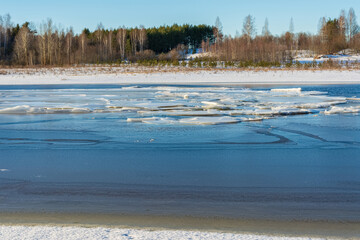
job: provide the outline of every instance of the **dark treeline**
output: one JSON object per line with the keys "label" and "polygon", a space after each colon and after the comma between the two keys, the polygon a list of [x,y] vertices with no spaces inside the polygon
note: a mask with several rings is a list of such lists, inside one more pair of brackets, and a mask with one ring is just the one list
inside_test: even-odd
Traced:
{"label": "dark treeline", "polygon": [[172,26],[164,26],[157,28],[151,28],[146,30],[148,42],[147,48],[157,53],[166,53],[172,50],[172,49],[179,48],[179,44],[183,45],[182,48],[186,47],[190,47],[194,49],[199,48],[202,42],[207,40],[211,42],[214,40],[213,33],[213,27],[205,25],[192,26],[190,25],[184,25],[180,26],[176,24]]}
{"label": "dark treeline", "polygon": [[36,27],[28,22],[21,25],[13,25],[10,15],[0,16],[0,65],[21,65],[28,66],[39,65],[43,66],[50,65],[65,65],[95,63],[118,63],[126,61],[135,62],[151,62],[170,61],[175,62],[183,59],[185,54],[194,52],[199,48],[208,53],[207,58],[211,66],[216,66],[216,61],[235,61],[242,64],[257,63],[267,64],[272,63],[276,65],[286,63],[299,53],[308,53],[314,56],[339,52],[345,49],[351,49],[356,52],[360,51],[360,35],[355,13],[352,8],[348,11],[342,10],[338,18],[332,19],[321,18],[318,25],[318,34],[300,33],[294,33],[294,23],[291,18],[289,30],[280,36],[275,36],[271,34],[268,20],[266,19],[260,35],[255,28],[255,19],[250,15],[245,17],[242,28],[242,34],[238,33],[235,37],[223,35],[220,19],[216,19],[215,26],[201,25],[177,25],[148,28],[141,26],[134,28],[121,27],[117,29],[105,29],[101,23],[94,32],[86,28],[79,34],[75,34],[71,27],[65,30],[57,26],[49,19]]}
{"label": "dark treeline", "polygon": [[42,23],[37,29],[27,22],[20,26],[19,25],[13,26],[9,14],[0,18],[0,65],[65,65],[85,63],[109,63],[120,62],[126,60],[134,61],[146,59],[153,59],[158,57],[166,59],[177,58],[186,53],[190,49],[198,49],[203,41],[213,41],[213,27],[205,25],[180,25],[164,26],[145,29],[143,26],[136,28],[105,29],[100,23],[96,30],[92,32],[88,29],[84,29],[81,34],[74,34],[72,27],[66,30],[56,27],[50,19]]}

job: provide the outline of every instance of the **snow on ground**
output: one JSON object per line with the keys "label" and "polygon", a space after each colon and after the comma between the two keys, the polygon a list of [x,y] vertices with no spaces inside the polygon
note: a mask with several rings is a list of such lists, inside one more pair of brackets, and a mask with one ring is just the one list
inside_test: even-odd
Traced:
{"label": "snow on ground", "polygon": [[360,55],[354,52],[354,51],[350,49],[346,49],[344,50],[334,54],[322,55],[317,55],[313,52],[308,50],[299,50],[294,52],[295,55],[294,60],[297,61],[301,63],[314,62],[314,61],[318,63],[323,62],[330,60],[338,62],[346,63],[347,62],[351,63],[358,62],[360,61]]}
{"label": "snow on ground", "polygon": [[6,72],[0,75],[0,85],[20,85],[43,84],[182,84],[186,85],[213,84],[254,84],[262,85],[266,84],[289,85],[305,85],[328,84],[360,84],[360,70],[345,71],[333,70],[301,71],[272,70],[264,71],[234,71],[212,70],[208,71],[204,70],[192,71],[181,70],[177,72],[141,72],[141,71],[129,73],[125,72],[122,67],[83,67],[79,68],[30,69],[2,70]]}
{"label": "snow on ground", "polygon": [[211,57],[212,57],[212,54],[209,52],[203,52],[205,53],[200,53],[190,54],[186,55],[186,59],[189,60],[198,58]]}
{"label": "snow on ground", "polygon": [[46,226],[0,226],[0,239],[5,240],[34,240],[32,239],[40,240],[44,239],[49,240],[61,239],[72,240],[96,239],[97,240],[105,239],[116,240],[128,240],[132,239],[151,240],[155,239],[160,240],[177,239],[175,240],[187,239],[198,240],[202,239],[211,240],[226,240],[230,239],[245,240],[311,240],[330,239],[328,238],[291,237],[248,234],[225,233],[215,232],[206,232],[175,230],[142,230],[134,229],[112,228],[96,227],[98,228],[74,227]]}
{"label": "snow on ground", "polygon": [[298,61],[301,63],[310,62],[314,62],[314,61],[318,63],[323,62],[330,60],[344,63],[349,62],[359,62],[360,60],[360,55],[324,55],[316,58],[312,57],[298,57],[293,60]]}

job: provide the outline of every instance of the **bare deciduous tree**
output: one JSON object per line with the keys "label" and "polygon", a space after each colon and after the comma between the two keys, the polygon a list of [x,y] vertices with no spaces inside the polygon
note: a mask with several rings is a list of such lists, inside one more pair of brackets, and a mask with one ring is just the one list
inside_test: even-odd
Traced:
{"label": "bare deciduous tree", "polygon": [[73,35],[73,31],[72,27],[67,31],[66,38],[66,48],[67,62],[68,64],[72,64],[71,58],[72,48]]}
{"label": "bare deciduous tree", "polygon": [[223,26],[221,22],[219,17],[217,17],[215,23],[216,32],[214,33],[215,37],[215,41],[217,42],[221,41],[223,34]]}
{"label": "bare deciduous tree", "polygon": [[53,55],[54,43],[53,32],[54,28],[53,24],[52,19],[49,18],[46,23],[45,25],[45,29],[47,50],[47,60],[50,65],[53,64]]}
{"label": "bare deciduous tree", "polygon": [[87,36],[85,31],[82,31],[81,35],[79,37],[80,45],[79,43],[81,50],[81,61],[83,62],[85,60],[86,56],[85,53],[86,55],[87,45]]}
{"label": "bare deciduous tree", "polygon": [[269,30],[269,26],[268,19],[267,17],[265,20],[264,26],[262,30],[262,35],[266,37],[270,36],[271,34]]}
{"label": "bare deciduous tree", "polygon": [[137,51],[137,47],[139,42],[139,32],[138,28],[133,28],[135,29],[132,29],[130,33],[130,37],[132,49],[132,54],[134,54],[135,55]]}
{"label": "bare deciduous tree", "polygon": [[221,22],[219,17],[217,17],[215,23],[215,29],[214,27],[213,32],[215,39],[215,50],[217,53],[217,47],[222,40],[223,38],[223,26]]}
{"label": "bare deciduous tree", "polygon": [[111,29],[108,34],[108,52],[110,60],[112,60],[113,53],[112,48],[113,48],[112,44],[113,38],[113,32]]}
{"label": "bare deciduous tree", "polygon": [[355,12],[353,8],[350,8],[349,11],[348,16],[349,36],[349,40],[350,44],[352,44],[352,40],[354,36],[358,33],[359,29],[359,27],[357,23],[356,16]]}
{"label": "bare deciduous tree", "polygon": [[46,57],[46,25],[45,23],[41,23],[39,28],[39,32],[37,44],[38,50],[40,57],[40,61],[42,65],[46,65],[47,64]]}
{"label": "bare deciduous tree", "polygon": [[4,43],[3,41],[4,47],[4,54],[6,53],[7,49],[7,47],[9,39],[9,32],[11,28],[12,25],[11,20],[11,16],[8,14],[6,14],[3,18],[3,29]]}
{"label": "bare deciduous tree", "polygon": [[117,33],[116,37],[119,47],[119,51],[122,61],[125,57],[125,49],[126,43],[127,31],[124,26],[123,28],[119,28]]}
{"label": "bare deciduous tree", "polygon": [[320,33],[318,33],[320,36],[321,41],[324,42],[325,40],[325,35],[324,28],[325,30],[324,26],[326,25],[326,21],[325,17],[323,17],[319,19],[318,28],[318,32]]}
{"label": "bare deciduous tree", "polygon": [[145,30],[144,26],[140,25],[139,36],[139,40],[140,52],[142,53],[144,50],[145,45],[147,40],[147,36],[146,29]]}
{"label": "bare deciduous tree", "polygon": [[2,35],[4,34],[2,34],[4,30],[2,29],[4,29],[3,24],[3,19],[1,15],[0,17],[0,59],[2,56],[1,47],[2,43],[1,45],[2,41]]}
{"label": "bare deciduous tree", "polygon": [[345,11],[343,8],[340,13],[339,19],[339,23],[340,31],[341,35],[345,37],[344,38],[348,39],[347,36],[348,30],[348,26],[349,26]]}
{"label": "bare deciduous tree", "polygon": [[32,65],[32,59],[30,59],[31,55],[29,54],[30,46],[32,39],[32,35],[27,25],[25,23],[20,29],[15,39],[14,50],[14,55],[16,60],[18,64],[28,65]]}
{"label": "bare deciduous tree", "polygon": [[98,56],[98,61],[103,59],[103,38],[104,32],[103,34],[104,28],[104,27],[101,22],[100,24],[98,24],[96,31],[97,44]]}
{"label": "bare deciduous tree", "polygon": [[242,31],[245,38],[247,38],[248,42],[249,43],[252,38],[256,35],[255,20],[255,18],[253,16],[249,15],[245,17],[243,24],[243,29]]}
{"label": "bare deciduous tree", "polygon": [[292,17],[290,20],[289,29],[289,31],[290,33],[294,33],[294,22]]}

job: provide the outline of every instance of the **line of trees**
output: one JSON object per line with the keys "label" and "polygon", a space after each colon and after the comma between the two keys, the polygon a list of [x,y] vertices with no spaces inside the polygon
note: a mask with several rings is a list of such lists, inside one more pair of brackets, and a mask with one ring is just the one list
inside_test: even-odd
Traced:
{"label": "line of trees", "polygon": [[210,53],[211,61],[270,62],[275,63],[283,63],[289,61],[302,49],[318,55],[337,52],[349,48],[360,52],[360,35],[355,12],[352,8],[348,11],[342,10],[338,18],[332,19],[321,18],[319,22],[319,30],[317,34],[302,33],[294,33],[294,20],[290,21],[289,30],[280,36],[271,35],[268,18],[266,19],[260,35],[256,32],[254,16],[249,15],[244,18],[241,34],[237,33],[235,37],[223,35],[221,20],[217,18],[214,26],[202,25],[177,25],[148,28],[141,26],[134,28],[119,27],[118,29],[106,29],[100,23],[93,32],[86,28],[79,34],[75,34],[72,28],[65,29],[58,27],[49,19],[36,27],[28,22],[20,26],[12,24],[10,15],[0,16],[0,65],[22,65],[26,66],[39,65],[64,65],[94,63],[113,63],[127,60],[131,62],[149,60],[179,60],[188,52],[194,51],[199,48],[206,52]]}
{"label": "line of trees", "polygon": [[269,29],[269,24],[268,19],[266,19],[260,35],[256,35],[255,18],[250,15],[246,16],[243,22],[242,35],[238,34],[234,37],[230,36],[223,36],[221,29],[221,23],[219,19],[216,20],[215,27],[218,31],[215,35],[215,44],[211,46],[210,42],[202,45],[206,46],[206,50],[210,52],[220,60],[227,61],[241,61],[264,62],[283,62],[290,61],[301,50],[306,50],[311,53],[317,55],[336,53],[342,50],[349,48],[358,52],[360,51],[360,37],[359,30],[354,9],[350,8],[348,12],[341,10],[339,17],[334,19],[321,18],[319,22],[319,29],[318,34],[311,34],[302,32],[298,33],[294,33],[294,22],[292,18],[290,21],[289,30],[280,36],[276,36],[272,35]]}
{"label": "line of trees", "polygon": [[135,61],[139,59],[150,59],[155,58],[158,54],[171,52],[178,58],[180,54],[184,54],[190,49],[198,49],[203,41],[213,41],[213,27],[205,25],[177,25],[156,27],[147,29],[143,26],[132,28],[121,27],[117,29],[105,29],[103,25],[99,24],[94,32],[86,28],[79,34],[75,34],[72,28],[64,29],[58,27],[49,19],[41,24],[36,28],[28,22],[25,23],[21,26],[12,24],[10,15],[0,16],[0,65],[24,65],[28,66],[35,65],[65,65],[85,63],[112,63],[126,60]]}

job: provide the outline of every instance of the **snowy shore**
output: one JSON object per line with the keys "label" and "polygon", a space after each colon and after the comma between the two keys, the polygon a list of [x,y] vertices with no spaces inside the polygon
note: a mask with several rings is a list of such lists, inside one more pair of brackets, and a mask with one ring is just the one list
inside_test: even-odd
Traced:
{"label": "snowy shore", "polygon": [[220,240],[218,239],[229,240],[233,239],[242,240],[313,240],[320,240],[324,239],[331,240],[329,238],[292,237],[267,235],[245,234],[233,233],[211,232],[188,231],[178,230],[153,230],[117,228],[112,228],[96,227],[92,228],[84,227],[39,226],[0,226],[0,238],[4,240],[27,240],[33,239],[42,240],[65,239],[70,240],[91,239],[98,240],[102,239],[121,240],[139,239],[144,240],[151,240],[155,239],[159,240],[178,239],[189,239],[198,240],[202,239],[211,240]]}
{"label": "snowy shore", "polygon": [[295,70],[297,71],[281,70],[247,71],[215,70],[202,70],[190,71],[182,70],[156,71],[156,69],[128,68],[116,67],[81,67],[77,68],[61,68],[39,69],[6,69],[1,71],[0,78],[0,85],[27,85],[50,84],[154,84],[168,84],[191,85],[202,85],[206,84],[211,85],[278,85],[309,85],[332,84],[360,84],[360,70],[329,70],[307,71]]}

